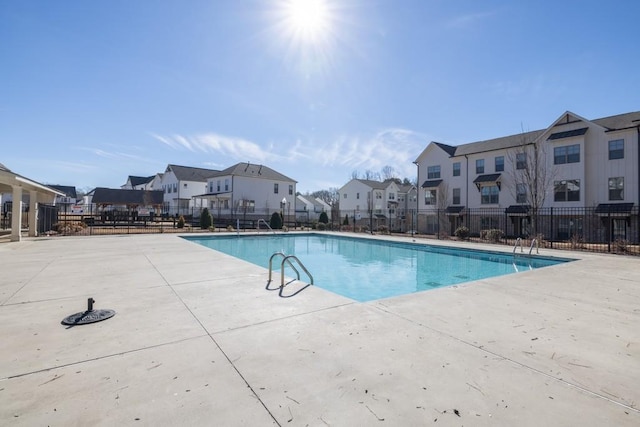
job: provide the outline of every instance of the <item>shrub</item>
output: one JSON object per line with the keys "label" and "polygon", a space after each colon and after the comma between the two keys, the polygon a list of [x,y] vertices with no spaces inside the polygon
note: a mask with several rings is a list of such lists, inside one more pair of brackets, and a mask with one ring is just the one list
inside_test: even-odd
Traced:
{"label": "shrub", "polygon": [[[584,243],[582,238],[581,235],[577,234],[573,234],[570,238],[569,240],[571,249],[581,249],[584,247]],[[540,242],[540,239],[537,240]]]}
{"label": "shrub", "polygon": [[283,224],[281,215],[277,212],[274,212],[271,217],[270,220],[269,224],[271,228],[271,229],[275,230],[277,229],[281,229]]}
{"label": "shrub", "polygon": [[327,213],[324,210],[320,215],[318,221],[321,223],[327,224],[329,221]]}
{"label": "shrub", "polygon": [[459,239],[464,240],[468,240],[470,236],[470,231],[467,227],[463,226],[460,226],[455,230],[454,235]]}
{"label": "shrub", "polygon": [[201,229],[206,230],[210,229],[213,223],[213,218],[211,214],[208,209],[209,208],[204,208],[201,214],[200,219],[200,225]]}
{"label": "shrub", "polygon": [[628,240],[619,238],[614,241],[614,251],[621,254],[626,253],[629,251],[629,242]]}
{"label": "shrub", "polygon": [[349,221],[348,214],[346,214],[343,222],[343,225],[347,226],[349,225]]}
{"label": "shrub", "polygon": [[83,222],[64,222],[60,223],[54,224],[53,228],[57,233],[69,235],[70,234],[75,234],[83,231],[88,226]]}
{"label": "shrub", "polygon": [[321,231],[325,231],[327,228],[327,224],[322,222],[319,222],[316,227],[317,230]]}
{"label": "shrub", "polygon": [[494,243],[498,242],[502,239],[504,234],[502,230],[498,229],[490,229],[486,230],[482,230],[480,234],[480,238],[484,240],[488,240]]}
{"label": "shrub", "polygon": [[389,229],[386,225],[382,225],[377,228],[377,231],[382,234],[389,234]]}
{"label": "shrub", "polygon": [[228,225],[226,229],[228,232],[232,232],[234,231],[234,227],[232,225]]}
{"label": "shrub", "polygon": [[184,216],[180,215],[177,222],[177,228],[181,229],[184,228],[185,224],[185,221]]}

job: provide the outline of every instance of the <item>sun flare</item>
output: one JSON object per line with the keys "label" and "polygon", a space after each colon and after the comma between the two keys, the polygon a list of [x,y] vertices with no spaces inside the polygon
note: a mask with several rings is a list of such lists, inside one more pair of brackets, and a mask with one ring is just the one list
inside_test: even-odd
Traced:
{"label": "sun flare", "polygon": [[326,0],[287,0],[284,8],[286,23],[292,33],[299,37],[312,41],[322,37],[325,33],[329,31],[330,21],[329,11],[327,5]]}

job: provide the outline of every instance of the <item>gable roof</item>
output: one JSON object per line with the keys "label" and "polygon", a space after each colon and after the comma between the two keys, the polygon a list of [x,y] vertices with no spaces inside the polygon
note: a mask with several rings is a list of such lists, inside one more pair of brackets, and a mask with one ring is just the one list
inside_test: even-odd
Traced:
{"label": "gable roof", "polygon": [[77,198],[77,195],[75,186],[50,185],[46,185],[49,187],[59,191],[65,194],[65,196],[75,199]]}
{"label": "gable roof", "polygon": [[456,151],[456,147],[434,141],[433,143],[440,148],[446,152],[451,156],[453,156],[454,155]]}
{"label": "gable roof", "polygon": [[156,175],[152,175],[154,176],[145,177],[135,176],[130,176],[129,175],[128,180],[132,186],[136,186],[146,184],[153,180],[154,179]]}
{"label": "gable roof", "polygon": [[385,189],[389,186],[391,182],[383,182],[372,180],[358,179],[356,180],[374,189],[380,189],[384,190]]}
{"label": "gable roof", "polygon": [[115,205],[129,205],[144,206],[163,205],[163,196],[164,194],[162,190],[140,190],[118,189],[112,189],[100,187],[94,188],[92,202],[96,204]]}
{"label": "gable roof", "polygon": [[455,156],[460,156],[485,152],[515,147],[525,144],[533,143],[545,130],[536,130],[498,138],[460,145],[455,147]]}
{"label": "gable roof", "polygon": [[179,181],[185,181],[206,182],[208,178],[220,172],[216,170],[200,168],[184,166],[169,164],[166,169],[166,172],[173,171],[174,174]]}
{"label": "gable roof", "polygon": [[640,111],[638,111],[597,119],[592,121],[593,122],[608,129],[609,131],[614,130],[619,130],[631,128],[640,126]]}
{"label": "gable roof", "polygon": [[[469,143],[456,146],[451,146],[436,142],[432,143],[447,152],[451,157],[482,153],[484,152],[516,147],[525,144],[530,144],[537,140],[544,133],[549,129],[541,129],[497,138]],[[567,111],[561,117],[570,116],[575,118],[575,121],[587,121],[603,127],[608,131],[628,129],[629,128],[640,127],[640,112],[632,112],[598,119],[592,120],[583,119],[575,114]],[[559,118],[551,127],[557,124],[568,124],[566,123],[559,123]],[[567,131],[570,132],[579,132],[587,128],[583,128],[576,131]],[[560,132],[552,135],[558,136]]]}
{"label": "gable roof", "polygon": [[246,162],[239,163],[224,170],[216,172],[213,176],[238,176],[258,178],[286,181],[298,182],[266,166],[257,164],[253,164]]}

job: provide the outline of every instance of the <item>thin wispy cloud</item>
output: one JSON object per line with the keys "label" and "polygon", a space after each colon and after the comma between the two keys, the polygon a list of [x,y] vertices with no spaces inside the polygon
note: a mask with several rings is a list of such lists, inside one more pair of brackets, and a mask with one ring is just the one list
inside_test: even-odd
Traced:
{"label": "thin wispy cloud", "polygon": [[264,162],[270,160],[274,160],[282,156],[275,155],[271,150],[265,150],[259,145],[255,143],[241,138],[225,136],[214,133],[207,133],[194,136],[187,136],[176,134],[169,136],[164,136],[151,133],[153,137],[167,146],[175,150],[187,150],[194,153],[205,153],[218,154],[240,161],[244,161],[251,160],[255,162]]}
{"label": "thin wispy cloud", "polygon": [[398,128],[389,128],[370,135],[341,135],[325,142],[299,139],[292,143],[285,141],[271,141],[261,144],[241,138],[221,135],[213,132],[190,136],[175,134],[170,136],[151,134],[158,142],[176,151],[215,156],[215,160],[199,163],[204,166],[219,169],[227,167],[234,163],[247,161],[265,164],[277,170],[285,171],[295,165],[303,165],[308,170],[324,170],[329,175],[334,176],[342,182],[336,184],[343,185],[352,171],[357,170],[361,172],[368,170],[380,171],[384,166],[392,166],[401,177],[413,177],[417,173],[413,162],[430,140],[428,136],[410,130]]}
{"label": "thin wispy cloud", "polygon": [[498,12],[495,11],[491,11],[487,12],[483,12],[461,15],[454,18],[446,22],[445,25],[446,28],[457,29],[465,29],[470,28],[475,25],[493,16]]}

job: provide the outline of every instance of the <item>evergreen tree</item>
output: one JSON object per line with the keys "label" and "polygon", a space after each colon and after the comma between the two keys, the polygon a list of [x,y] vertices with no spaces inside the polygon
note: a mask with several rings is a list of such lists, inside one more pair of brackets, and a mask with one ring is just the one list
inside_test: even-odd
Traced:
{"label": "evergreen tree", "polygon": [[272,229],[282,229],[282,218],[279,212],[274,212],[271,217],[270,219],[270,223],[269,224]]}
{"label": "evergreen tree", "polygon": [[204,208],[201,214],[200,219],[200,225],[201,229],[203,229],[208,230],[213,224],[213,219],[211,214],[208,209],[209,208]]}

